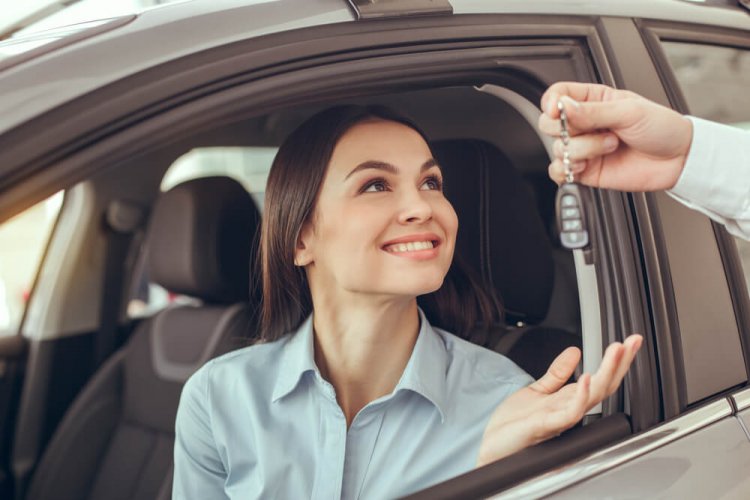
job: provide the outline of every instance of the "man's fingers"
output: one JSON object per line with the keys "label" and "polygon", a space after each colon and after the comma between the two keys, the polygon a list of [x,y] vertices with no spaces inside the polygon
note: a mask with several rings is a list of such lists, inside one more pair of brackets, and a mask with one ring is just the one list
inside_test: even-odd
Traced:
{"label": "man's fingers", "polygon": [[[594,133],[570,138],[567,148],[571,162],[597,158],[606,155],[615,151],[619,144],[619,140],[616,135],[609,133]],[[553,150],[556,157],[562,158],[565,150],[565,147],[561,139],[557,139],[553,145]]]}
{"label": "man's fingers", "polygon": [[567,114],[569,130],[572,136],[581,134],[594,132],[600,129],[619,130],[633,125],[644,112],[639,104],[642,100],[637,95],[627,91],[614,89],[604,85],[579,83],[575,82],[559,82],[549,87],[542,98],[542,108],[543,112],[539,120],[539,129],[548,135],[559,136],[560,125],[559,118],[558,101],[562,103]]}
{"label": "man's fingers", "polygon": [[587,133],[602,130],[618,131],[634,125],[642,113],[642,109],[638,104],[638,99],[619,99],[609,101],[581,103],[577,106],[566,106],[567,115],[569,126],[580,133]]}
{"label": "man's fingers", "polygon": [[[563,162],[559,159],[555,159],[548,167],[548,172],[551,179],[559,185],[563,183],[565,179],[565,170]],[[575,174],[579,174],[587,168],[587,162],[585,161],[571,162],[571,171]]]}
{"label": "man's fingers", "polygon": [[[561,137],[561,121],[557,118],[552,118],[544,113],[539,116],[538,125],[539,130],[545,134],[554,137]],[[569,123],[568,126],[568,131],[571,137],[581,134],[579,133],[581,132]]]}
{"label": "man's fingers", "polygon": [[557,82],[550,86],[543,95],[541,101],[541,109],[552,117],[558,117],[557,102],[561,96],[568,96],[579,102],[600,101],[605,99],[608,93],[615,90],[605,85],[575,82]]}
{"label": "man's fingers", "polygon": [[528,387],[541,393],[552,394],[558,390],[569,380],[580,360],[581,354],[580,349],[573,347],[569,347],[556,357],[550,366],[546,374]]}

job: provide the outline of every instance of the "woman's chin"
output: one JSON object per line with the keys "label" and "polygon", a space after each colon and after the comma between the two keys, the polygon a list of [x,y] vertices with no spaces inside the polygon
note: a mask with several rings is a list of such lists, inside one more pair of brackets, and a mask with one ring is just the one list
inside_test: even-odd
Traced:
{"label": "woman's chin", "polygon": [[387,295],[390,295],[406,297],[416,297],[434,292],[442,286],[443,279],[438,281],[433,279],[419,282],[406,283],[402,281],[395,286],[391,286],[383,287],[382,292]]}

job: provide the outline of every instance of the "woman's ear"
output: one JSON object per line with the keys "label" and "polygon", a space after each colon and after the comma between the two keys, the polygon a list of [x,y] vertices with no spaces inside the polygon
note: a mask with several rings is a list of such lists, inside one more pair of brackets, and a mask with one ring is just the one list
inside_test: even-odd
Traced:
{"label": "woman's ear", "polygon": [[294,261],[295,266],[304,267],[313,262],[312,247],[312,240],[313,232],[309,223],[305,223],[303,226],[297,239],[295,250]]}

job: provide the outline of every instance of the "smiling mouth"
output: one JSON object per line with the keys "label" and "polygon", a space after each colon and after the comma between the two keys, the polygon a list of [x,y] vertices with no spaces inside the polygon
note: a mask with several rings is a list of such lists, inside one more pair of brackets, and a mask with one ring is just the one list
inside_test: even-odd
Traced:
{"label": "smiling mouth", "polygon": [[438,242],[433,240],[426,240],[424,241],[418,241],[403,243],[396,243],[388,245],[382,248],[387,252],[392,253],[404,253],[430,250],[436,247]]}

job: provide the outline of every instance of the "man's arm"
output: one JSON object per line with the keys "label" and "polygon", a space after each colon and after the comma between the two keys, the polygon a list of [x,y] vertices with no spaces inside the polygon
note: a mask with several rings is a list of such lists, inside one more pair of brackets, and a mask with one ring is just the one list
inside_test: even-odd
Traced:
{"label": "man's arm", "polygon": [[689,117],[693,123],[693,138],[690,151],[680,177],[675,185],[668,193],[674,198],[689,207],[699,211],[725,226],[731,234],[750,240],[750,133],[728,126],[697,118]]}

